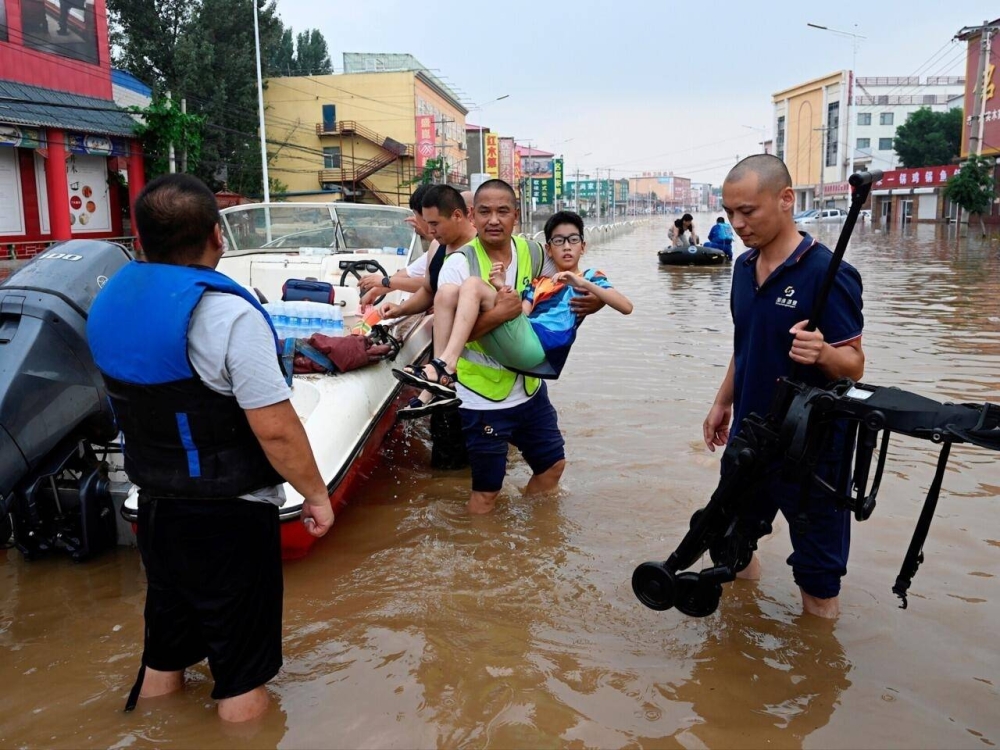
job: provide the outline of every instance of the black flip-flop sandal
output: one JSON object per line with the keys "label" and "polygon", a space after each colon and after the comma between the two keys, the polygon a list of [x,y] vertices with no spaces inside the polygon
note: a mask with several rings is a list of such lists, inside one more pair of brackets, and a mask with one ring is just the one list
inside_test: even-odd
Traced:
{"label": "black flip-flop sandal", "polygon": [[396,369],[392,370],[393,375],[403,383],[427,390],[434,394],[448,398],[453,398],[457,395],[454,386],[457,381],[457,375],[447,372],[446,365],[442,360],[436,358],[427,363],[434,368],[438,380],[430,380],[422,369],[413,374],[404,370]]}
{"label": "black flip-flop sandal", "polygon": [[397,412],[397,418],[403,421],[417,419],[428,415],[434,411],[450,407],[458,406],[463,402],[457,397],[449,398],[436,396],[430,401],[425,403],[416,398],[411,399],[407,406],[400,408]]}

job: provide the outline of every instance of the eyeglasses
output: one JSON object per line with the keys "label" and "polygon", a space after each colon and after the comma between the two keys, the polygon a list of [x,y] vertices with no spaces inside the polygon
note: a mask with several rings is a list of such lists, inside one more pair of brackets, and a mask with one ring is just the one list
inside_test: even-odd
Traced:
{"label": "eyeglasses", "polygon": [[554,236],[549,239],[549,244],[556,247],[561,247],[567,243],[572,246],[578,245],[583,241],[583,237],[579,234],[573,234],[566,236]]}

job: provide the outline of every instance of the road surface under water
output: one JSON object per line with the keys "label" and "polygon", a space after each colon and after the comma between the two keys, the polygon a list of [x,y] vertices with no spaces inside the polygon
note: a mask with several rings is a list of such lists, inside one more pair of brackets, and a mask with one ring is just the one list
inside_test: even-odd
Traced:
{"label": "road surface under water", "polygon": [[[719,460],[701,444],[700,426],[727,364],[732,332],[728,309],[730,270],[658,268],[655,253],[665,241],[663,219],[593,250],[586,257],[636,302],[636,313],[626,319],[608,309],[585,323],[564,377],[550,388],[567,440],[569,467],[558,497],[528,500],[518,497],[529,470],[515,457],[499,509],[489,517],[466,516],[467,474],[429,471],[427,433],[422,425],[400,428],[386,446],[384,464],[307,560],[286,565],[284,668],[271,687],[275,705],[261,723],[228,729],[216,719],[207,667],[199,666],[186,693],[143,703],[131,716],[120,712],[142,649],[143,576],[135,550],[123,549],[81,566],[60,557],[29,564],[9,550],[0,564],[0,745],[7,747],[366,747],[582,748],[587,747],[991,747],[1000,742],[1000,663],[995,642],[1000,606],[1000,465],[997,454],[957,446],[908,610],[900,610],[891,589],[935,465],[931,445],[899,438],[892,450],[876,514],[857,526],[837,624],[799,616],[799,596],[784,560],[790,550],[784,521],[762,545],[763,581],[729,587],[717,615],[701,620],[647,610],[633,598],[628,580],[636,563],[668,555],[716,484]],[[1000,400],[1000,249],[975,239],[959,241],[939,227],[918,227],[890,234],[859,227],[848,257],[865,276],[867,382],[897,385],[942,399]],[[832,247],[836,228],[818,233]]]}

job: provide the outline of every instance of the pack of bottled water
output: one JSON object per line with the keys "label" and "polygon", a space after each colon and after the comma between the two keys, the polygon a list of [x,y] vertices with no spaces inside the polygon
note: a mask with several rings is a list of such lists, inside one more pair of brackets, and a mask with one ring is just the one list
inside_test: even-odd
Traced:
{"label": "pack of bottled water", "polygon": [[279,338],[307,338],[316,333],[320,333],[329,336],[344,336],[344,328],[342,305],[303,301],[289,302],[280,301],[268,303],[263,306],[270,316]]}

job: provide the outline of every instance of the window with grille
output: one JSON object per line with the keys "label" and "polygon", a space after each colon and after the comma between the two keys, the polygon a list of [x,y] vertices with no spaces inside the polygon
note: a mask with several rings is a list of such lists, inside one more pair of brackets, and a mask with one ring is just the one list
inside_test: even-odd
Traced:
{"label": "window with grille", "polygon": [[324,169],[337,169],[341,168],[341,147],[324,147],[323,149]]}
{"label": "window with grille", "polygon": [[834,166],[837,164],[838,144],[839,122],[839,102],[833,102],[828,105],[826,143],[826,158],[825,162],[826,166]]}

